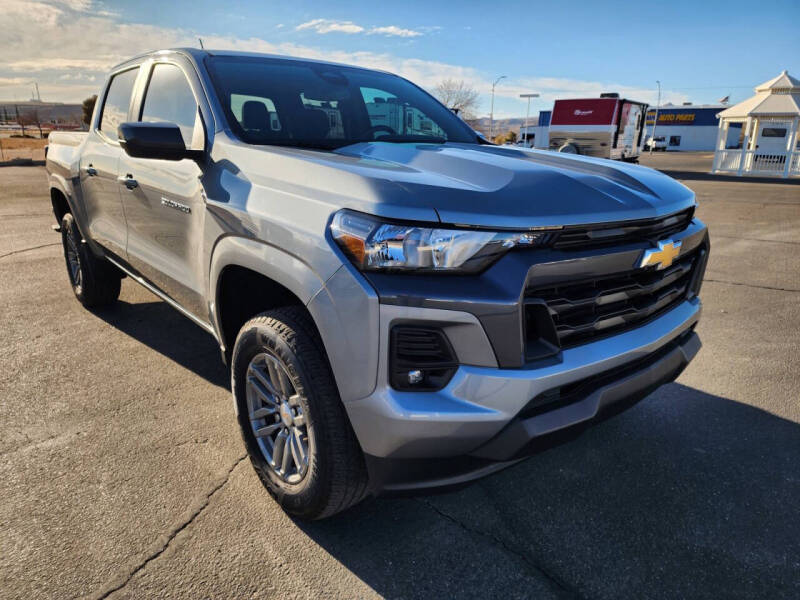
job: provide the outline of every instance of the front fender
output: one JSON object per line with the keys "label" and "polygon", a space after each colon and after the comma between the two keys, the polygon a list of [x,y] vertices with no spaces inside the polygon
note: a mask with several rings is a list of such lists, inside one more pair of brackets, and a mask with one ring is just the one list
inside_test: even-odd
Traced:
{"label": "front fender", "polygon": [[[246,268],[261,274],[286,288],[299,298],[304,305],[323,287],[325,280],[332,273],[318,273],[309,265],[299,258],[277,247],[262,241],[232,235],[224,237],[218,241],[213,250],[210,264],[209,291],[208,297],[216,299],[220,275],[227,266],[237,266]],[[215,326],[221,332],[218,310],[215,299],[210,308]]]}
{"label": "front fender", "polygon": [[212,252],[209,282],[209,297],[214,299],[209,308],[213,326],[223,340],[218,301],[218,288],[221,274],[228,265],[247,268],[272,280],[289,290],[307,307],[321,336],[341,396],[344,401],[364,397],[375,388],[377,371],[378,301],[375,293],[366,282],[360,280],[341,264],[330,272],[319,273],[300,258],[262,241],[235,236],[227,236],[218,241]]}

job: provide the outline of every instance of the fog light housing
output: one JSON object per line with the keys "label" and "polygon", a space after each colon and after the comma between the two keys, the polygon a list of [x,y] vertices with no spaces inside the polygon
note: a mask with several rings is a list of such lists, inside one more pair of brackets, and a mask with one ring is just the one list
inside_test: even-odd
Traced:
{"label": "fog light housing", "polygon": [[440,329],[433,327],[406,325],[397,325],[392,328],[390,335],[390,383],[393,388],[404,391],[437,391],[446,386],[457,369],[458,365],[455,353],[446,336]]}

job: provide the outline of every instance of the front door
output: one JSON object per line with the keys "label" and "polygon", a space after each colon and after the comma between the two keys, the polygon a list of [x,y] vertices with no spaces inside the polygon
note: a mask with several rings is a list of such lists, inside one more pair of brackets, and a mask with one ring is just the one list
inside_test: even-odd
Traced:
{"label": "front door", "polygon": [[139,69],[136,67],[113,75],[106,92],[97,127],[93,127],[89,133],[80,160],[79,173],[89,232],[92,239],[115,254],[125,257],[127,236],[125,216],[117,180],[119,163],[122,151],[117,140],[117,126],[127,120],[134,86]]}
{"label": "front door", "polygon": [[[182,307],[204,321],[208,320],[208,310],[204,303],[206,274],[203,268],[204,195],[200,179],[202,172],[196,161],[186,159],[175,161],[135,158],[124,154],[119,165],[120,186],[128,227],[127,254],[130,265]],[[181,128],[187,148],[202,149],[204,137],[195,96],[182,68],[175,63],[159,62],[153,66],[141,106],[141,121],[170,122]]]}
{"label": "front door", "polygon": [[787,150],[788,138],[788,134],[791,128],[791,122],[771,121],[759,122],[758,134],[756,142],[757,154],[774,155],[785,154]]}

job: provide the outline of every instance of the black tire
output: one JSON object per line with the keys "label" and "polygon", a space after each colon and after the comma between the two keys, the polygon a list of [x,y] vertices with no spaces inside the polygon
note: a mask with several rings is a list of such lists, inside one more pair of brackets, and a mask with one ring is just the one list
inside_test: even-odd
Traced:
{"label": "black tire", "polygon": [[111,264],[103,259],[95,256],[86,244],[82,242],[82,237],[78,229],[73,216],[68,212],[62,219],[61,225],[62,241],[69,280],[76,298],[87,308],[97,308],[110,305],[119,298],[121,284],[121,272]]}
{"label": "black tire", "polygon": [[[342,404],[321,340],[308,313],[301,307],[283,307],[263,313],[250,320],[241,328],[234,346],[232,362],[232,389],[241,431],[252,465],[267,490],[287,513],[303,519],[321,519],[342,511],[358,503],[366,496],[368,479],[363,456]],[[252,361],[265,354],[278,359],[288,375],[304,415],[308,446],[308,466],[300,482],[290,483],[284,480],[269,463],[256,438],[247,400],[247,375]]]}

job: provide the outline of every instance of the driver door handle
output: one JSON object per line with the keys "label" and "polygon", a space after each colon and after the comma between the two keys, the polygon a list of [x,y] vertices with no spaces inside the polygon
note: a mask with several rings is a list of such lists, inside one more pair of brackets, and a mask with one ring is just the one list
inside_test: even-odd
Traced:
{"label": "driver door handle", "polygon": [[126,175],[117,177],[117,181],[125,185],[127,189],[132,190],[138,187],[138,183],[133,177],[131,173]]}

